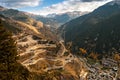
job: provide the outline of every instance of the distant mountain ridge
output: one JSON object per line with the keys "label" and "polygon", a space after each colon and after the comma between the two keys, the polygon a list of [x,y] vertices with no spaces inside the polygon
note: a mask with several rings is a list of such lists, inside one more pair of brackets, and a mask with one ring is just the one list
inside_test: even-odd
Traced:
{"label": "distant mountain ridge", "polygon": [[72,11],[74,12],[69,12],[58,14],[48,14],[47,17],[55,19],[56,21],[62,24],[64,24],[64,23],[69,21],[73,19],[88,13],[90,12],[86,12],[76,11]]}
{"label": "distant mountain ridge", "polygon": [[54,14],[56,13],[50,14],[49,13],[46,17],[39,15],[30,15],[30,17],[35,18],[33,19],[40,20],[41,21],[49,27],[53,28],[57,28],[61,26],[63,24],[73,19],[85,14],[90,13],[88,12],[74,11],[72,12],[68,12],[60,14]]}

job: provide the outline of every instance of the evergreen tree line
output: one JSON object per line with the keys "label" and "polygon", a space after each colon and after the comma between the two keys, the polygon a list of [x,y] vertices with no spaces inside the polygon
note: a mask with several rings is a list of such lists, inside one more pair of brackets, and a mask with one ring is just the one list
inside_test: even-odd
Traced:
{"label": "evergreen tree line", "polygon": [[19,63],[17,61],[18,58],[17,55],[18,54],[15,40],[12,38],[12,33],[5,29],[4,26],[3,27],[1,20],[0,23],[0,80],[27,80],[29,75],[29,73],[27,69],[25,68]]}

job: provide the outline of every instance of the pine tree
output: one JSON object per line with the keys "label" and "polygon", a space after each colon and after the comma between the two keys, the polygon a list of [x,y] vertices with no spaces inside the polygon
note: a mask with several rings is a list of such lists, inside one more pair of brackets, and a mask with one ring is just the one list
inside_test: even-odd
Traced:
{"label": "pine tree", "polygon": [[28,73],[27,69],[26,69],[17,62],[17,52],[16,43],[15,41],[12,37],[12,33],[11,33],[5,29],[4,29],[2,24],[1,23],[0,21],[0,80],[27,80]]}

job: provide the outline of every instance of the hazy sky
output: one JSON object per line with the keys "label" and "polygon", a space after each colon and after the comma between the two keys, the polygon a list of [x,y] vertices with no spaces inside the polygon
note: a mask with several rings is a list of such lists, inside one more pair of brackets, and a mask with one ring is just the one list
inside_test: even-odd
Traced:
{"label": "hazy sky", "polygon": [[23,11],[32,12],[30,13],[45,15],[55,13],[59,14],[60,13],[75,11],[92,11],[98,7],[108,2],[113,1],[111,0],[0,0],[0,5],[8,8],[13,8]]}

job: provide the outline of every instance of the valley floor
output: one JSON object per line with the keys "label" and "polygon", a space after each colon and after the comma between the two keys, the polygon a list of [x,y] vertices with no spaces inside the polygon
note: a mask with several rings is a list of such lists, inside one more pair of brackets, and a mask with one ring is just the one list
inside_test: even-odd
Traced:
{"label": "valley floor", "polygon": [[[111,59],[107,58],[102,60],[102,63],[98,62],[93,64],[90,64],[88,59],[79,57],[77,57],[68,52],[65,47],[62,41],[59,41],[59,48],[58,47],[58,45],[49,43],[50,42],[44,39],[38,39],[36,40],[32,38],[34,36],[32,35],[28,35],[24,37],[23,37],[16,42],[18,42],[18,46],[20,54],[19,53],[20,58],[19,62],[24,66],[31,72],[41,73],[50,71],[51,70],[63,69],[66,72],[77,78],[74,80],[120,80],[118,79],[117,79],[119,70],[118,63],[115,61]],[[55,50],[56,50],[58,51],[54,51]],[[58,48],[58,50],[56,49]]]}

